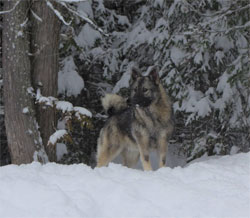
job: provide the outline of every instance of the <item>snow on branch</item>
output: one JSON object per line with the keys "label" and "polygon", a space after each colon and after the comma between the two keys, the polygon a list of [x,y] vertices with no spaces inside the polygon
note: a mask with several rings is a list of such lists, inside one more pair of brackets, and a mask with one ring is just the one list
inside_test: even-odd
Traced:
{"label": "snow on branch", "polygon": [[[41,95],[41,93],[40,89],[38,89],[36,94],[32,94],[34,97],[35,95],[36,103],[43,104],[43,105],[53,107],[65,114],[72,115],[76,115],[77,118],[80,118],[80,116],[90,117],[90,118],[92,117],[92,113],[88,110],[86,108],[80,107],[74,107],[70,102],[66,101],[61,101],[54,97],[50,96],[46,97]],[[32,90],[30,88],[28,91],[30,95],[31,94]]]}
{"label": "snow on branch", "polygon": [[219,19],[223,18],[222,17],[230,15],[237,12],[238,13],[243,10],[248,9],[250,8],[250,4],[247,4],[247,5],[240,8],[238,8],[235,10],[231,10],[230,11],[231,7],[226,8],[218,12],[212,13],[214,14],[209,14],[201,13],[196,9],[189,3],[186,1],[182,2],[182,3],[189,8],[194,12],[201,16],[206,17],[214,17],[218,16]]}
{"label": "snow on branch", "polygon": [[62,129],[63,130],[58,130],[50,136],[49,140],[47,144],[47,146],[55,146],[58,141],[60,140],[64,140],[72,142],[72,140],[69,134],[66,130]]}
{"label": "snow on branch", "polygon": [[22,0],[18,0],[20,1],[17,1],[13,8],[9,10],[5,11],[1,11],[0,14],[0,15],[4,14],[9,13],[15,10],[15,9],[21,1]]}
{"label": "snow on branch", "polygon": [[[83,20],[99,32],[103,35],[107,37],[109,35],[105,33],[104,32],[104,31],[96,25],[93,21],[83,14],[73,9],[65,3],[75,3],[84,2],[87,0],[53,0],[60,4],[68,10],[68,11],[77,16]],[[67,26],[71,25],[72,21],[68,22],[66,21],[62,15],[58,10],[54,8],[53,4],[48,0],[46,0],[46,3],[48,7],[52,10],[59,19],[60,20]],[[2,11],[1,10],[0,15],[3,14],[9,13],[13,11],[14,11],[17,6],[21,1],[22,0],[18,0],[12,9],[6,11]],[[32,15],[40,22],[42,22],[42,19],[35,13],[31,10]]]}
{"label": "snow on branch", "polygon": [[31,8],[31,12],[34,17],[40,22],[44,22],[43,21]]}
{"label": "snow on branch", "polygon": [[79,119],[81,119],[81,116],[85,116],[92,117],[92,116],[91,112],[86,109],[82,107],[75,107],[73,108],[75,112],[75,116]]}
{"label": "snow on branch", "polygon": [[226,33],[226,34],[234,30],[243,29],[250,27],[250,21],[249,21],[243,25],[237,26],[233,26],[235,27],[230,28],[224,32]]}
{"label": "snow on branch", "polygon": [[212,22],[208,22],[204,24],[204,23],[199,27],[202,29],[198,30],[197,30],[193,32],[189,31],[190,32],[184,32],[183,36],[184,35],[200,35],[205,32],[212,33],[221,33],[228,34],[232,31],[234,31],[242,29],[246,29],[250,27],[250,21],[249,21],[243,25],[234,26],[230,28],[220,29],[221,30],[215,29],[217,30],[212,29],[210,30],[207,28],[206,27],[207,25],[211,25]]}
{"label": "snow on branch", "polygon": [[72,23],[70,22],[66,22],[60,12],[53,7],[52,3],[47,0],[46,1],[46,3],[49,8],[53,11],[54,11],[54,12],[59,19],[66,25],[68,26]]}
{"label": "snow on branch", "polygon": [[83,20],[96,30],[102,34],[102,35],[107,36],[109,35],[105,33],[104,32],[101,28],[100,28],[90,19],[85,15],[79,12],[78,12],[70,7],[70,6],[65,3],[65,2],[69,2],[72,0],[67,1],[63,0],[64,1],[60,0],[54,0],[66,8],[68,11],[77,16]]}
{"label": "snow on branch", "polygon": [[[204,27],[210,25],[214,23],[216,23],[220,20],[224,19],[225,17],[237,12],[238,13],[243,10],[249,9],[250,8],[250,4],[249,4],[245,6],[237,9],[236,10],[232,10],[226,9],[228,10],[223,10],[212,15],[205,15],[213,18],[206,22],[205,22],[202,24]],[[242,26],[238,29],[243,28],[245,27]],[[199,14],[199,15],[204,16],[203,14]],[[214,32],[218,32],[220,31],[216,31]],[[221,31],[224,32],[226,31]]]}
{"label": "snow on branch", "polygon": [[60,2],[73,3],[85,2],[88,0],[58,0],[56,1]]}
{"label": "snow on branch", "polygon": [[87,117],[91,118],[92,117],[92,113],[88,110],[86,108],[80,107],[74,107],[70,102],[66,101],[61,101],[54,97],[50,96],[46,97],[42,95],[40,89],[37,89],[37,92],[35,93],[33,88],[31,87],[27,89],[28,94],[35,98],[36,102],[36,103],[51,107],[52,107],[60,111],[64,114],[71,116],[74,116],[80,120],[83,120],[79,118]]}
{"label": "snow on branch", "polygon": [[41,94],[41,90],[37,88],[36,94],[32,87],[31,87],[27,89],[28,94],[32,96],[35,100],[36,104],[40,104],[49,107],[53,108],[59,111],[63,114],[63,118],[66,122],[66,129],[61,130],[57,130],[54,134],[50,136],[47,146],[55,146],[58,141],[60,140],[64,140],[72,144],[73,144],[73,141],[71,137],[70,133],[72,130],[72,120],[76,120],[76,121],[80,122],[81,126],[83,127],[92,128],[92,124],[89,118],[93,117],[92,116],[92,113],[88,110],[86,108],[80,107],[74,107],[70,102],[66,101],[61,101],[54,97],[50,96],[46,97]]}

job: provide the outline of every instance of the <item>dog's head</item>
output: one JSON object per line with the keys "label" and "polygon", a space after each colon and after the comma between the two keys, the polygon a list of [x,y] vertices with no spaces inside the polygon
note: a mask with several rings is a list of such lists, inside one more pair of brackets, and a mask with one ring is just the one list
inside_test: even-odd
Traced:
{"label": "dog's head", "polygon": [[153,67],[147,76],[142,76],[140,71],[136,68],[132,68],[131,75],[130,83],[131,87],[131,91],[130,100],[133,105],[138,105],[142,107],[147,107],[154,102],[157,101],[160,96],[159,84],[160,82],[158,74],[157,69],[156,67]]}

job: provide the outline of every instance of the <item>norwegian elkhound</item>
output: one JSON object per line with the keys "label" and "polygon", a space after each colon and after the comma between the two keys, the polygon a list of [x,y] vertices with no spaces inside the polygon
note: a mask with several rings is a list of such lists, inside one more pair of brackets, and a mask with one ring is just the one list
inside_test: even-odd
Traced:
{"label": "norwegian elkhound", "polygon": [[144,170],[152,170],[149,154],[150,149],[153,148],[157,149],[159,156],[159,167],[165,166],[166,162],[166,157],[168,145],[168,141],[173,131],[174,126],[172,116],[172,107],[171,102],[160,81],[156,67],[152,68],[147,76],[142,76],[137,68],[132,68],[130,82],[131,92],[129,101],[132,105],[127,105],[127,99],[115,94],[106,94],[104,98],[101,99],[104,108],[109,117],[105,125],[102,129],[98,138],[97,157],[97,167],[105,166],[121,153],[124,165],[131,167],[136,164],[139,158],[140,157]]}

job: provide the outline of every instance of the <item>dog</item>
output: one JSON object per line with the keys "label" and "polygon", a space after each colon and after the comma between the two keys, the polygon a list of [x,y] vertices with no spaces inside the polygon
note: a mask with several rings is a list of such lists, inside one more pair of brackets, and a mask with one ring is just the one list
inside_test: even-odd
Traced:
{"label": "dog", "polygon": [[152,68],[147,76],[142,76],[141,72],[136,68],[133,67],[131,71],[131,77],[130,82],[131,92],[129,100],[131,105],[128,104],[128,99],[127,99],[115,94],[107,94],[101,99],[105,112],[110,116],[102,129],[101,129],[97,147],[97,167],[105,166],[115,158],[121,154],[123,158],[123,164],[128,167],[132,167],[138,162],[139,156],[142,163],[143,169],[147,171],[152,169],[149,153],[152,148],[157,149],[159,156],[159,167],[162,167],[166,165],[166,156],[168,148],[168,141],[172,134],[174,126],[171,101],[160,81],[156,66]]}

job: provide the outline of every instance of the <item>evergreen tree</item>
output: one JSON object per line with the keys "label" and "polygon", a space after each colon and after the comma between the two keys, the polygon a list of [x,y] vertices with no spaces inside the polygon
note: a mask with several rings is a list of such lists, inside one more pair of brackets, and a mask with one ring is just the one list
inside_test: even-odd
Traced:
{"label": "evergreen tree", "polygon": [[[249,109],[249,26],[249,1],[227,1],[213,0],[195,1],[191,0],[187,1],[182,0],[168,1],[161,0],[149,1],[121,1],[117,3],[110,1],[93,0],[87,7],[82,7],[89,16],[94,19],[97,23],[110,37],[105,37],[99,34],[97,30],[91,29],[91,37],[87,37],[81,42],[81,36],[88,35],[89,27],[85,24],[79,23],[78,34],[72,37],[75,44],[73,47],[78,48],[79,53],[74,53],[74,59],[80,71],[79,72],[90,84],[86,89],[94,90],[97,95],[101,95],[105,92],[117,92],[126,95],[128,84],[130,67],[136,64],[146,72],[149,66],[159,65],[161,78],[167,90],[172,97],[176,120],[176,131],[172,142],[184,149],[189,161],[206,153],[210,155],[217,154],[227,154],[237,151],[248,151],[250,146],[249,141],[249,128],[250,124]],[[98,113],[101,112],[99,105],[91,108]],[[92,102],[97,102],[95,98]]]}

